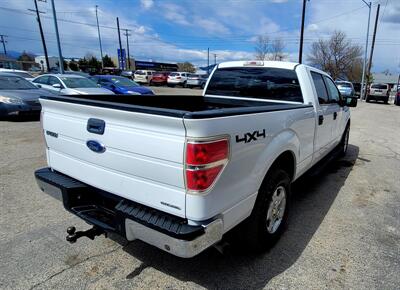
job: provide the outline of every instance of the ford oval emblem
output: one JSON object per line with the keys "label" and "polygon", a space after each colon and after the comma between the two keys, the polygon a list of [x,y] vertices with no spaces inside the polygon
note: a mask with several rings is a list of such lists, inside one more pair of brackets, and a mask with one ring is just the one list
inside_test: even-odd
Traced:
{"label": "ford oval emblem", "polygon": [[102,153],[106,151],[106,147],[104,145],[97,141],[93,140],[88,140],[86,143],[87,147],[94,152],[98,153]]}

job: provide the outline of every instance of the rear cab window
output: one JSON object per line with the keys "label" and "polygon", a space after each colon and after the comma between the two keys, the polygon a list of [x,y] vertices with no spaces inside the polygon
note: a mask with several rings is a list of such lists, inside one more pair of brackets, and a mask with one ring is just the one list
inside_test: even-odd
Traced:
{"label": "rear cab window", "polygon": [[259,67],[255,68],[251,67],[233,67],[229,68],[221,68],[216,70],[213,74],[210,80],[207,88],[206,95],[214,95],[262,99],[295,102],[299,102],[303,103],[303,98],[297,76],[296,72],[293,70],[279,68]]}
{"label": "rear cab window", "polygon": [[388,89],[388,85],[384,84],[374,84],[370,86],[372,87],[371,88],[375,89],[379,89],[384,90]]}

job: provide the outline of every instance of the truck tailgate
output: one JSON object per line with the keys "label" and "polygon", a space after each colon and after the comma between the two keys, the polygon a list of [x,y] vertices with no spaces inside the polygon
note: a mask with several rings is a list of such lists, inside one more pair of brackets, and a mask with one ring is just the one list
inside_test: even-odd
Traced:
{"label": "truck tailgate", "polygon": [[[96,106],[91,106],[45,99],[41,99],[43,128],[47,145],[48,163],[51,168],[90,185],[134,201],[178,216],[185,217],[185,190],[183,164],[185,137],[185,130],[182,119],[113,109]],[[105,127],[103,135],[87,131],[87,125],[90,117],[105,121]],[[106,151],[99,153],[91,150],[87,144],[89,140],[104,146]]]}

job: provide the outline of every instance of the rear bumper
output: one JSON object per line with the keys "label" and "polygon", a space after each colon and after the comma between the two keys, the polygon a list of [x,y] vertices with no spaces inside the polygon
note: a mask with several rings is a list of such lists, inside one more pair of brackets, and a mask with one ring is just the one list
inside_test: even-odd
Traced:
{"label": "rear bumper", "polygon": [[388,100],[389,98],[389,96],[387,95],[378,95],[370,94],[369,97],[369,99],[378,100]]}
{"label": "rear bumper", "polygon": [[138,239],[161,249],[174,255],[185,258],[193,257],[222,239],[223,229],[223,224],[221,219],[212,220],[196,226],[188,225],[187,220],[122,198],[113,194],[96,189],[70,177],[54,171],[49,168],[43,168],[35,172],[36,180],[41,190],[61,200],[68,211],[80,217],[88,223],[109,232],[117,233],[130,241]]}

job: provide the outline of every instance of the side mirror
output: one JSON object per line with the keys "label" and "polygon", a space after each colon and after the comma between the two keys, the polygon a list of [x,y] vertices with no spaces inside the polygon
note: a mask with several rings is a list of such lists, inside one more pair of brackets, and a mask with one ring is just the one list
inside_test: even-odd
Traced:
{"label": "side mirror", "polygon": [[41,88],[43,87],[39,84],[35,84],[35,85],[37,88]]}
{"label": "side mirror", "polygon": [[357,103],[358,99],[354,96],[352,97],[345,97],[344,100],[344,106],[351,107],[356,107],[357,105]]}
{"label": "side mirror", "polygon": [[52,87],[57,89],[61,89],[62,88],[61,84],[57,83],[55,84],[53,84]]}

